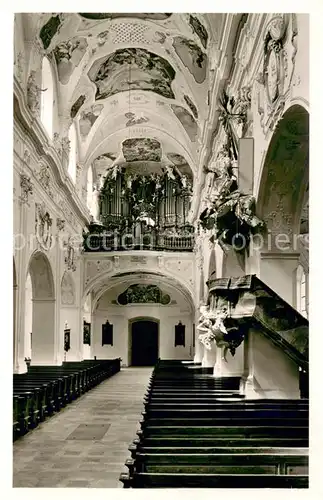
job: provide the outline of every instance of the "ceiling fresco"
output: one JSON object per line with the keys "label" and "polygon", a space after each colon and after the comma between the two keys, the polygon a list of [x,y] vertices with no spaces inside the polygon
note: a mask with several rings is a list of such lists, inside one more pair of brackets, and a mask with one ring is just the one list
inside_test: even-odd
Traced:
{"label": "ceiling fresco", "polygon": [[80,116],[79,125],[80,129],[80,133],[82,137],[86,137],[89,133],[93,125],[97,119],[100,115],[104,106],[101,104],[94,104],[90,109],[86,110],[83,111]]}
{"label": "ceiling fresco", "polygon": [[191,115],[186,109],[181,106],[175,105],[172,104],[171,107],[174,113],[178,119],[181,123],[189,137],[192,142],[195,142],[197,139],[198,128],[197,124],[194,119]]}
{"label": "ceiling fresco", "polygon": [[44,49],[46,50],[49,46],[53,37],[54,37],[62,23],[61,22],[60,17],[61,16],[57,15],[51,17],[46,24],[42,27],[40,31],[39,36],[42,41]]}
{"label": "ceiling fresco", "polygon": [[189,15],[189,23],[194,33],[196,33],[200,40],[205,50],[207,47],[208,37],[208,33],[206,29],[197,17],[192,15]]}
{"label": "ceiling fresco", "polygon": [[205,53],[194,42],[183,37],[178,36],[173,39],[173,46],[175,51],[180,59],[184,65],[190,72],[193,76],[196,82],[200,84],[204,82],[206,77],[207,57]]}
{"label": "ceiling fresco", "polygon": [[175,71],[167,60],[144,49],[134,48],[128,48],[118,50],[103,61],[97,70],[96,66],[92,67],[89,73],[89,77],[95,84],[97,88],[96,96],[96,100],[107,98],[117,93],[132,90],[145,90],[152,91],[166,98],[175,99],[171,84],[175,77]]}
{"label": "ceiling fresco", "polygon": [[84,37],[75,37],[70,40],[58,44],[53,51],[57,66],[58,76],[60,83],[67,84],[76,66],[77,67],[84,55],[88,46],[87,41]]}
{"label": "ceiling fresco", "polygon": [[71,110],[70,114],[71,118],[75,118],[75,117],[80,109],[84,103],[86,99],[86,96],[84,95],[80,95],[79,97],[74,103],[71,108]]}
{"label": "ceiling fresco", "polygon": [[188,95],[184,95],[184,99],[187,105],[188,105],[192,112],[195,118],[198,119],[198,112],[196,107]]}
{"label": "ceiling fresco", "polygon": [[[215,64],[208,56],[211,47],[215,46],[221,38],[228,23],[226,14],[189,13],[123,13],[81,13],[45,13],[17,14],[22,16],[22,39],[39,42],[34,45],[43,48],[42,55],[46,55],[52,65],[58,113],[65,121],[62,127],[64,134],[71,119],[75,122],[78,148],[78,160],[85,170],[96,161],[100,172],[113,163],[118,165],[127,164],[126,168],[138,169],[140,161],[152,171],[164,168],[167,154],[174,171],[196,174],[200,152],[198,138],[202,126],[201,119],[208,115],[206,94],[208,83],[206,77],[209,63]],[[37,56],[29,65],[39,71],[36,67],[41,58]]]}
{"label": "ceiling fresco", "polygon": [[140,161],[153,161],[160,162],[162,154],[161,145],[159,141],[153,139],[147,138],[134,138],[132,139],[126,139],[122,144],[123,155],[127,162]]}

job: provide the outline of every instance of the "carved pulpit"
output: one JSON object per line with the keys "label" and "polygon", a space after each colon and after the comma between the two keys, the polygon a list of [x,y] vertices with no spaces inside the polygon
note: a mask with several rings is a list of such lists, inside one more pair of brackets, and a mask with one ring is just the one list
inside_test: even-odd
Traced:
{"label": "carved pulpit", "polygon": [[175,325],[175,347],[178,346],[184,346],[185,348],[185,324],[184,326],[180,320],[178,324],[179,325]]}
{"label": "carved pulpit", "polygon": [[211,306],[215,314],[225,311],[224,325],[230,335],[224,336],[228,341],[228,347],[236,348],[243,340],[248,330],[252,328],[268,338],[281,349],[302,368],[308,370],[308,320],[287,303],[262,281],[254,275],[248,275],[236,278],[211,278],[207,283],[209,289]]}
{"label": "carved pulpit", "polygon": [[108,319],[105,324],[102,325],[102,346],[105,345],[109,345],[113,346],[113,325],[109,323]]}

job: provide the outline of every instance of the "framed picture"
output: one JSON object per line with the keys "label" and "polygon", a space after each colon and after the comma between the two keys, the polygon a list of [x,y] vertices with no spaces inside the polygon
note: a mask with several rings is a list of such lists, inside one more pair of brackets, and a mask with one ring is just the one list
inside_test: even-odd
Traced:
{"label": "framed picture", "polygon": [[89,323],[85,321],[83,321],[83,344],[91,345],[91,323]]}

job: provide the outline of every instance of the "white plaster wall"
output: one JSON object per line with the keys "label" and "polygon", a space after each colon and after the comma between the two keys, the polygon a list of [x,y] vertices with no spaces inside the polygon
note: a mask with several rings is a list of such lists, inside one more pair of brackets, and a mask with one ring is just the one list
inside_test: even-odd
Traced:
{"label": "white plaster wall", "polygon": [[[91,343],[93,355],[99,359],[121,357],[123,365],[128,365],[129,359],[129,320],[138,317],[159,319],[159,357],[163,359],[191,359],[192,355],[192,315],[188,312],[182,312],[180,308],[176,306],[164,306],[151,304],[134,305],[130,304],[126,306],[110,306],[106,309],[100,309],[96,310],[93,316],[93,323]],[[102,346],[102,325],[108,320],[113,326],[113,346]],[[180,320],[186,326],[185,333],[185,347],[181,346],[174,346],[175,334],[175,326]]]}
{"label": "white plaster wall", "polygon": [[299,374],[297,364],[288,357],[280,348],[276,346],[267,338],[263,336],[260,332],[253,331],[249,333],[252,337],[253,359],[253,371],[257,392],[261,393],[262,397],[269,398],[299,398]]}

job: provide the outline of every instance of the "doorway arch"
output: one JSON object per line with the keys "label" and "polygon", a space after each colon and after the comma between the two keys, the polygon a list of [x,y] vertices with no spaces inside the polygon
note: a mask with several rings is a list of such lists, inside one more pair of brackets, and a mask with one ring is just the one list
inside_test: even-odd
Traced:
{"label": "doorway arch", "polygon": [[154,366],[158,360],[159,354],[159,341],[160,321],[159,319],[147,316],[139,316],[141,317],[136,317],[129,320],[128,366]]}
{"label": "doorway arch", "polygon": [[47,257],[44,253],[37,251],[31,257],[28,268],[26,279],[30,274],[32,298],[32,338],[31,361],[31,365],[51,365],[56,364],[56,353],[57,345],[55,336],[56,326],[55,316],[56,308],[54,280],[51,265]]}

